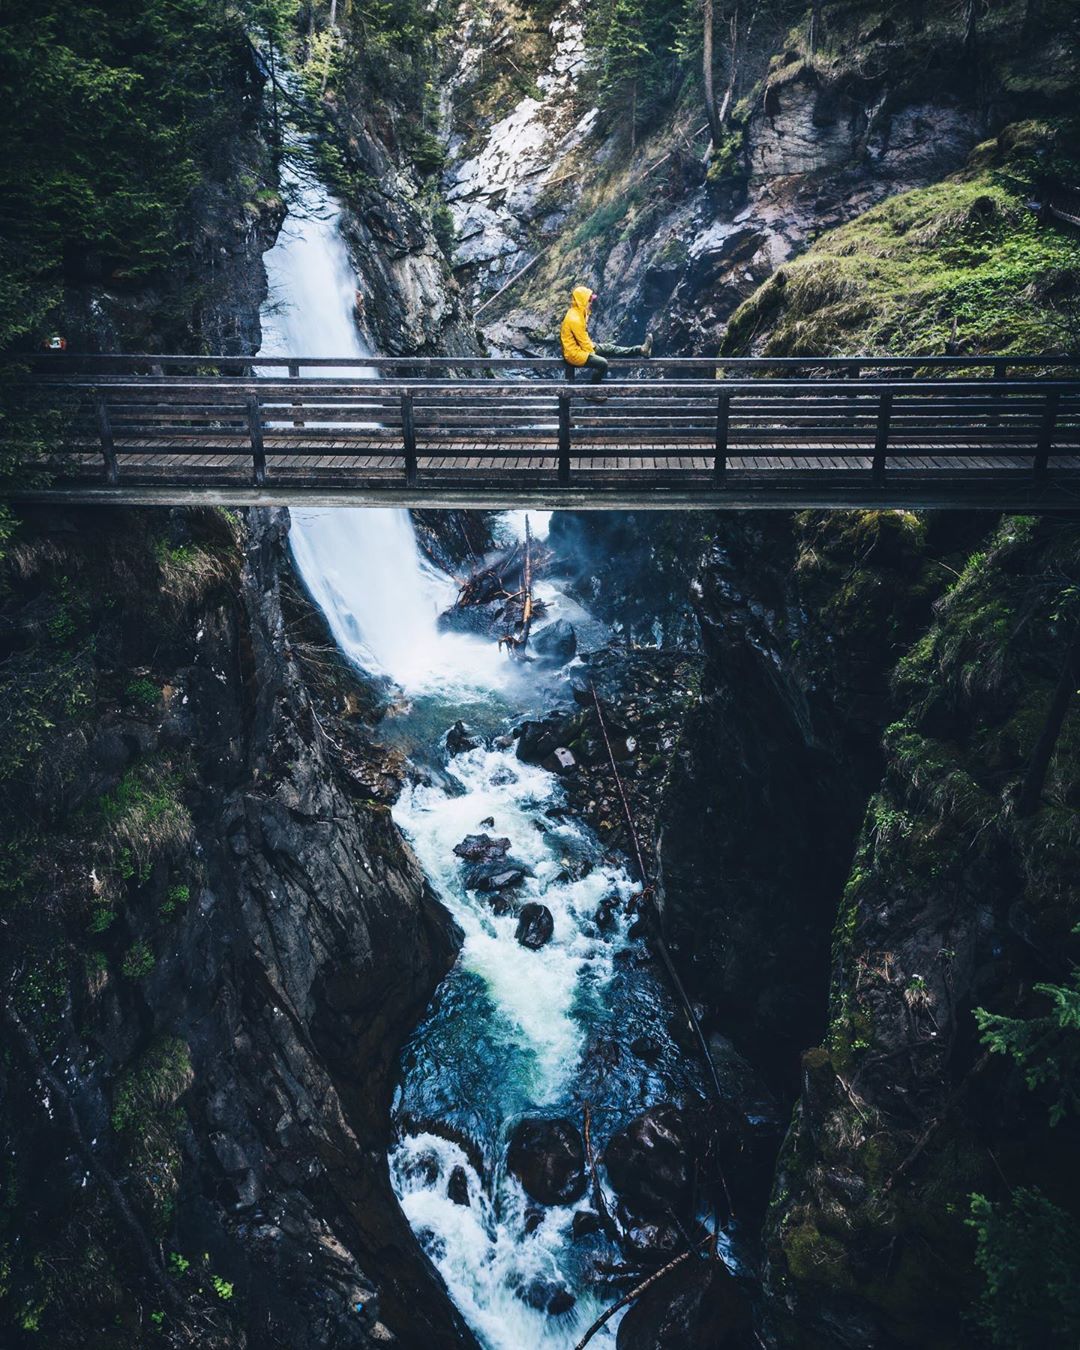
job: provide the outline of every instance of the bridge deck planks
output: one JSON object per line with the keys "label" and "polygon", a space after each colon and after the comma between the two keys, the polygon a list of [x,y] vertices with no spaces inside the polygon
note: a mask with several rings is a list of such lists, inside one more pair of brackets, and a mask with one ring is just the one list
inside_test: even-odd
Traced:
{"label": "bridge deck planks", "polygon": [[[245,447],[224,445],[212,452],[181,453],[184,447],[158,444],[116,447],[121,475],[134,479],[197,480],[206,473],[243,480],[251,476],[251,456]],[[267,475],[297,481],[315,480],[327,474],[358,472],[375,475],[401,476],[405,469],[401,452],[357,453],[355,447],[333,445],[319,456],[292,457],[285,446],[266,447]],[[871,455],[829,453],[830,447],[787,446],[788,453],[729,454],[727,473],[779,474],[808,473],[827,476],[867,474],[873,464]],[[975,446],[967,454],[933,453],[927,446],[918,455],[890,454],[885,463],[890,474],[970,475],[975,477],[1032,471],[1032,453],[979,455]],[[469,477],[557,471],[557,458],[551,450],[536,448],[517,456],[499,457],[474,453],[473,447],[454,447],[451,453],[419,458],[419,475]],[[613,453],[574,456],[571,474],[613,474],[647,478],[657,474],[698,476],[712,474],[712,457],[697,455],[618,453],[623,447],[612,447]],[[101,478],[102,460],[99,452],[81,451],[55,463],[62,478],[85,482]],[[1050,469],[1080,472],[1080,462],[1070,455],[1051,455]]]}

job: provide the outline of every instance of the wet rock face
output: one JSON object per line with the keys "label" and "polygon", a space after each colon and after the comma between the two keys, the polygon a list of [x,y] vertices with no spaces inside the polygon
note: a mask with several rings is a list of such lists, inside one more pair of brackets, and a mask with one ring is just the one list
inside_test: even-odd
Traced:
{"label": "wet rock face", "polygon": [[511,1136],[507,1157],[508,1170],[518,1178],[527,1194],[542,1205],[557,1205],[572,1203],[583,1195],[586,1183],[584,1171],[585,1157],[582,1137],[573,1122],[563,1119],[526,1118],[518,1123]]}
{"label": "wet rock face", "polygon": [[703,999],[738,1046],[795,1090],[799,1055],[821,1026],[831,929],[868,796],[881,776],[880,734],[888,719],[888,678],[902,645],[916,638],[945,569],[926,560],[927,551],[947,547],[956,523],[946,517],[926,525],[899,512],[797,519],[775,513],[751,521],[723,522],[703,570],[696,600],[705,652],[700,701],[686,722],[660,816],[664,928],[692,995]]}
{"label": "wet rock face", "polygon": [[[182,1252],[211,1252],[214,1270],[236,1285],[236,1306],[274,1342],[322,1350],[363,1350],[392,1334],[404,1348],[473,1342],[433,1276],[392,1194],[385,1166],[391,1086],[398,1048],[453,959],[458,937],[383,805],[363,796],[319,731],[281,607],[287,516],[254,510],[242,553],[237,524],[210,510],[177,515],[202,522],[187,546],[208,565],[217,558],[220,578],[197,592],[170,630],[161,596],[144,612],[138,590],[120,626],[108,621],[95,630],[95,681],[122,690],[134,665],[148,663],[160,697],[131,717],[112,695],[97,707],[85,742],[90,761],[81,791],[112,792],[124,776],[166,763],[183,776],[183,800],[191,823],[175,857],[161,857],[125,901],[118,951],[138,937],[153,951],[152,968],[135,981],[110,964],[63,1034],[63,1055],[73,1066],[93,1061],[94,1072],[72,1076],[73,1103],[115,1160],[124,1147],[109,1123],[117,1091],[163,1040],[188,1064],[179,1092],[176,1179],[164,1242]],[[104,519],[90,511],[66,527],[67,547],[119,560],[112,593],[128,585],[133,557],[149,568],[165,519],[122,509]],[[188,878],[182,902],[168,893],[178,876]],[[127,1251],[115,1257],[119,1278],[131,1268]],[[86,556],[70,558],[72,576],[88,568]],[[144,1220],[143,1199],[133,1191],[131,1200]]]}
{"label": "wet rock face", "polygon": [[[398,1046],[454,955],[453,928],[426,888],[418,866],[385,811],[358,808],[311,734],[307,694],[286,652],[277,583],[284,560],[285,521],[280,514],[253,512],[244,591],[255,681],[246,777],[220,802],[215,837],[204,838],[210,876],[209,929],[191,931],[189,958],[201,966],[188,997],[211,999],[218,1011],[194,1057],[209,1130],[242,1144],[244,1171],[265,1206],[277,1195],[287,1222],[250,1229],[243,1203],[223,1227],[271,1275],[276,1288],[266,1296],[274,1317],[298,1319],[292,1339],[314,1346],[367,1345],[350,1293],[331,1317],[325,1291],[339,1289],[348,1270],[355,1286],[363,1268],[378,1286],[380,1310],[407,1345],[467,1332],[429,1276],[381,1168],[373,1176],[361,1150],[385,1151],[390,1085]],[[211,934],[222,936],[227,913],[251,988],[239,988]],[[305,1179],[322,1176],[336,1193],[335,1213],[325,1213]],[[307,1292],[317,1289],[320,1311],[308,1310]],[[323,1157],[341,1158],[342,1167],[317,1161]],[[229,1054],[221,1038],[245,1053]]]}
{"label": "wet rock face", "polygon": [[645,1216],[664,1216],[684,1213],[692,1198],[696,1141],[694,1124],[682,1110],[670,1104],[663,1104],[649,1109],[613,1135],[602,1156],[610,1183],[619,1195],[637,1214]]}

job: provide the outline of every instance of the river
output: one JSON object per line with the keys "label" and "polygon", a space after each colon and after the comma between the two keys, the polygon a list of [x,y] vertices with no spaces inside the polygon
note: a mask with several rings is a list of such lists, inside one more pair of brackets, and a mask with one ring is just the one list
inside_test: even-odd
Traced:
{"label": "river", "polygon": [[[581,1127],[585,1105],[590,1106],[597,1152],[616,1127],[649,1104],[698,1094],[697,1070],[675,1047],[668,1030],[674,1007],[648,966],[638,965],[623,906],[636,888],[622,860],[608,856],[590,830],[564,810],[564,791],[556,774],[517,759],[511,729],[566,696],[574,667],[547,675],[500,652],[493,641],[441,630],[436,620],[456,596],[456,584],[422,557],[407,510],[294,509],[290,537],[295,566],[342,652],[361,670],[389,678],[401,693],[378,733],[405,748],[417,770],[392,810],[435,891],[463,931],[461,954],[403,1052],[394,1106],[395,1142],[388,1162],[395,1191],[410,1223],[479,1341],[490,1350],[568,1350],[620,1289],[597,1291],[596,1262],[618,1263],[619,1252],[601,1232],[574,1239],[572,1218],[589,1202],[543,1207],[530,1200],[506,1166],[507,1141],[522,1117],[567,1118]],[[295,177],[289,218],[267,262],[272,294],[265,319],[263,354],[368,356],[352,316],[356,280],[338,226],[339,206],[314,180]],[[466,888],[462,860],[453,850],[466,836],[483,833],[509,840],[508,856],[527,872],[515,898],[547,905],[555,924],[552,938],[537,951],[517,942],[515,912],[495,913],[488,896]],[[569,616],[583,645],[604,643],[607,635],[555,582],[542,589],[550,621]],[[448,759],[444,732],[462,717],[482,743]],[[649,1066],[628,1051],[631,1041],[644,1035],[659,1049]],[[521,533],[525,513],[509,511],[500,521],[507,538]],[[614,926],[597,924],[599,905],[615,898],[620,906]],[[614,1347],[618,1316],[591,1343]],[[530,520],[543,536],[549,512]]]}

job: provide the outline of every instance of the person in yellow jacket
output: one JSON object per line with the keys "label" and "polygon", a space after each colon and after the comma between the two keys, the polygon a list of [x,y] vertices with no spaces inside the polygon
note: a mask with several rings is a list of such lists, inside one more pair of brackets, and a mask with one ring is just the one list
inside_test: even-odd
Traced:
{"label": "person in yellow jacket", "polygon": [[653,342],[651,332],[640,346],[620,347],[606,344],[598,348],[589,335],[588,322],[592,306],[598,297],[588,286],[577,286],[572,290],[570,306],[562,322],[560,333],[561,347],[569,378],[573,379],[577,369],[588,368],[591,372],[591,383],[600,384],[609,369],[608,357],[642,356],[647,358],[651,355]]}

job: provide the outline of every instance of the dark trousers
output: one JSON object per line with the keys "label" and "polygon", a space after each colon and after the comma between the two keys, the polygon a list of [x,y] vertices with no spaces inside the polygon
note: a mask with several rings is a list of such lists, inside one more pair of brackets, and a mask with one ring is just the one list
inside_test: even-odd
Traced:
{"label": "dark trousers", "polygon": [[609,364],[605,358],[592,352],[587,358],[584,367],[576,367],[566,362],[567,379],[573,383],[578,369],[591,371],[591,383],[596,384],[600,383],[608,372]]}

